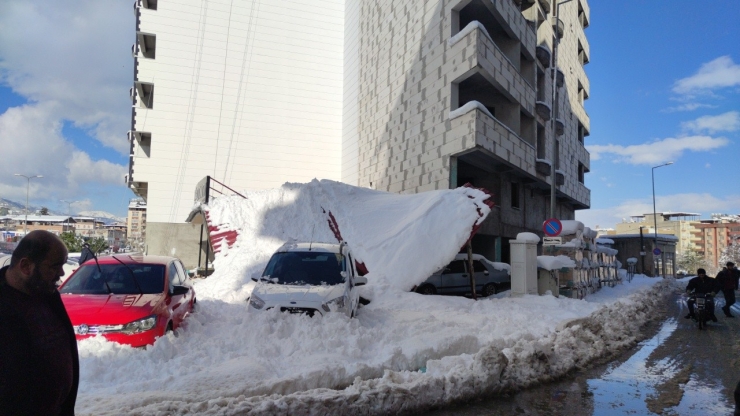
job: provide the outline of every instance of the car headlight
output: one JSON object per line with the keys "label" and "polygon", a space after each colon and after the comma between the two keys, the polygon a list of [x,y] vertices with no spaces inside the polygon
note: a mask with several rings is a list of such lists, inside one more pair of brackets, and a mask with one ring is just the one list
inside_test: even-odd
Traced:
{"label": "car headlight", "polygon": [[265,302],[261,299],[258,297],[254,295],[252,295],[249,301],[249,304],[256,309],[260,310],[261,309],[265,306]]}
{"label": "car headlight", "polygon": [[322,303],[322,308],[324,311],[329,312],[333,309],[337,310],[338,309],[344,309],[345,307],[346,302],[346,298],[343,296],[336,298],[329,301],[323,304]]}
{"label": "car headlight", "polygon": [[135,321],[131,322],[122,326],[121,332],[128,334],[133,334],[142,332],[147,331],[155,327],[157,319],[158,318],[154,315]]}

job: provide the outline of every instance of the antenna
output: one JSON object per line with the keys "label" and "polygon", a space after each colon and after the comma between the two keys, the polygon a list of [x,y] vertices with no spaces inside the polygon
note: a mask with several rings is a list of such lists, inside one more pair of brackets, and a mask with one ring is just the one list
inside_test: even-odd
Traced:
{"label": "antenna", "polygon": [[309,247],[309,251],[311,251],[312,247],[313,239],[315,228],[315,222],[313,225],[311,237]]}

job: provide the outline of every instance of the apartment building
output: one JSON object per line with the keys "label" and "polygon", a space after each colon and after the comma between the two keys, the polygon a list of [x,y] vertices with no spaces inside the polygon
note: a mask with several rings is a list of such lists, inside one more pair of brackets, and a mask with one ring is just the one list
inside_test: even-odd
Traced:
{"label": "apartment building", "polygon": [[696,251],[699,249],[696,243],[695,232],[695,226],[700,223],[700,213],[680,212],[672,212],[657,212],[655,216],[651,213],[633,216],[627,221],[616,224],[615,229],[615,234],[619,235],[630,234],[640,234],[640,228],[647,239],[655,234],[664,235],[672,235],[677,237],[676,254],[681,255],[690,251]]}
{"label": "apartment building", "polygon": [[346,2],[345,63],[345,101],[342,164],[343,180],[363,186],[393,192],[410,193],[461,186],[467,183],[491,189],[496,206],[474,240],[475,250],[492,258],[507,260],[508,240],[525,231],[541,233],[542,222],[550,216],[551,183],[555,181],[556,204],[555,217],[572,220],[576,210],[590,207],[590,191],[583,182],[591,162],[583,141],[590,131],[590,121],[583,104],[589,95],[589,82],[583,67],[589,62],[589,45],[584,32],[589,23],[589,6],[586,0],[574,0],[558,6],[551,0],[462,0],[363,2],[356,0]]}
{"label": "apartment building", "polygon": [[[590,192],[583,182],[591,164],[583,142],[591,130],[584,104],[591,88],[583,67],[589,62],[589,45],[585,35],[590,13],[587,0],[572,0],[557,6],[554,0],[403,0],[368,2],[357,0],[247,0],[240,2],[184,0],[172,1],[138,0],[135,6],[136,32],[132,119],[130,171],[127,180],[132,190],[146,201],[149,211],[146,241],[148,252],[197,258],[198,227],[183,223],[192,206],[194,186],[207,174],[237,190],[273,188],[287,181],[303,182],[319,177],[392,192],[409,193],[456,187],[466,183],[491,189],[496,206],[475,238],[476,252],[507,261],[508,241],[521,231],[540,232],[542,221],[551,216],[573,220],[575,211],[590,206]],[[550,214],[550,194],[555,189],[556,213]]]}
{"label": "apartment building", "polygon": [[704,220],[694,225],[693,237],[698,252],[703,254],[712,272],[714,273],[722,268],[722,253],[730,244],[740,244],[740,217],[734,216],[713,215],[711,219]]}
{"label": "apartment building", "polygon": [[130,245],[134,246],[138,249],[141,249],[144,245],[146,240],[147,224],[147,204],[145,200],[140,198],[130,200],[127,213],[126,232],[126,237]]}
{"label": "apartment building", "polygon": [[286,182],[306,182],[316,178],[340,180],[344,6],[344,0],[269,0],[220,1],[184,0],[170,1],[137,0],[133,8],[136,18],[135,39],[132,51],[135,64],[133,85],[130,92],[133,103],[129,171],[126,181],[136,195],[146,200],[148,209],[146,243],[149,254],[175,254],[184,259],[198,258],[199,228],[185,223],[194,201],[193,193],[197,182],[209,175],[237,190],[275,188]]}

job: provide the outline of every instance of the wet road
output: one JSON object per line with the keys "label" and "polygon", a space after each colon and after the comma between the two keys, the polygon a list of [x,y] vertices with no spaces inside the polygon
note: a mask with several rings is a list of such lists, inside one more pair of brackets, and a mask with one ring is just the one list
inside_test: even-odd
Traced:
{"label": "wet road", "polygon": [[[665,306],[662,317],[644,327],[646,339],[633,348],[605,362],[595,364],[589,369],[578,371],[561,380],[516,393],[467,404],[462,404],[426,413],[437,416],[460,415],[698,415],[732,415],[734,408],[733,390],[740,379],[740,317],[726,319],[719,308],[725,304],[722,297],[717,297],[717,323],[710,323],[708,329],[700,331],[694,322],[683,318],[688,312],[682,296],[676,292],[672,303]],[[740,307],[736,304],[733,308],[733,315],[740,315]]]}

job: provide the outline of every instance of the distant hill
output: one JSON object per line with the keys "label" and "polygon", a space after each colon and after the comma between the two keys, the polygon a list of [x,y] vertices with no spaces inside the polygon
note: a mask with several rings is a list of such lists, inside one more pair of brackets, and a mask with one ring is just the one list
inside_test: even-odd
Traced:
{"label": "distant hill", "polygon": [[[118,217],[108,212],[102,211],[83,211],[76,213],[72,212],[72,216],[79,216],[92,217],[107,224],[115,222],[126,222],[126,218]],[[25,211],[25,204],[1,198],[0,199],[0,214],[4,213],[5,209],[9,211],[8,215],[22,215]],[[29,206],[29,214],[34,214],[41,209],[41,207]],[[61,212],[49,209],[49,215],[67,215],[67,212]]]}

